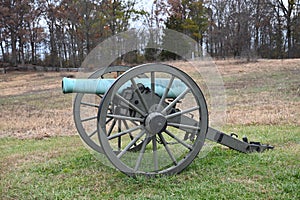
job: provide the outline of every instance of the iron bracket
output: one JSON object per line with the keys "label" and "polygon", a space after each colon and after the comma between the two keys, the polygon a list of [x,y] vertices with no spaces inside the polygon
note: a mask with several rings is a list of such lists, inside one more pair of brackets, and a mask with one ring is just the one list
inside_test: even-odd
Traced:
{"label": "iron bracket", "polygon": [[209,126],[207,133],[206,139],[226,146],[230,148],[244,153],[261,152],[266,151],[264,150],[274,149],[274,146],[272,146],[268,144],[262,144],[259,142],[248,142],[248,139],[244,136],[243,140],[239,140],[237,135],[235,134],[228,135],[228,134],[222,132],[217,130],[210,127]]}

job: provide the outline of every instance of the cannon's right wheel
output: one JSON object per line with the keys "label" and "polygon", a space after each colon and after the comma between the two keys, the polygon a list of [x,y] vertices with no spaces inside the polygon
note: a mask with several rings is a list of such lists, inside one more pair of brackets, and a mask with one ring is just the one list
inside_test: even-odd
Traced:
{"label": "cannon's right wheel", "polygon": [[[97,139],[96,132],[97,134],[97,117],[98,109],[100,102],[103,96],[98,94],[93,94],[77,93],[74,100],[73,113],[75,125],[80,136],[84,143],[92,149],[100,153],[104,153]],[[131,67],[125,66],[112,66],[98,70],[88,77],[91,79],[116,78],[117,77],[130,68]]]}
{"label": "cannon's right wheel", "polygon": [[[130,176],[143,175],[149,176],[168,175],[179,173],[191,163],[200,151],[204,143],[208,126],[208,113],[205,99],[200,89],[190,76],[182,71],[169,65],[159,64],[146,64],[130,69],[117,79],[102,99],[99,109],[98,116],[98,136],[105,155],[117,169]],[[113,123],[106,123],[110,120],[121,120],[124,127],[121,132],[114,127]],[[130,151],[138,142],[141,147],[135,151]],[[141,79],[139,77],[148,77]],[[119,140],[120,136],[123,140]]]}

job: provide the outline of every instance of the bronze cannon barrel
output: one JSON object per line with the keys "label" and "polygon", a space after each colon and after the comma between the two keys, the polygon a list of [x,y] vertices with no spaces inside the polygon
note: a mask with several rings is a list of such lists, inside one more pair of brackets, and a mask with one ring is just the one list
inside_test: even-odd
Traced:
{"label": "bronze cannon barrel", "polygon": [[[79,93],[100,94],[104,94],[112,85],[115,81],[115,79],[76,79],[68,78],[64,77],[62,81],[62,89],[63,93]],[[183,92],[187,87],[182,81],[178,80],[174,80],[169,91],[167,95],[167,98],[175,98]],[[168,84],[169,80],[170,79],[158,78],[155,81],[155,93],[160,96],[162,96]],[[151,80],[148,78],[138,78],[134,81],[138,84],[143,84],[144,88],[145,87],[151,88]],[[131,82],[130,80],[120,87],[119,92],[129,87],[131,87]]]}

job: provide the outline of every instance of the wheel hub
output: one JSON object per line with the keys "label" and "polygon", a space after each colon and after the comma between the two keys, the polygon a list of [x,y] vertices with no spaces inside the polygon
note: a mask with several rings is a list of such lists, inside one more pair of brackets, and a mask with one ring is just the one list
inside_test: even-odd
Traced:
{"label": "wheel hub", "polygon": [[148,131],[151,136],[153,136],[164,131],[166,129],[167,125],[167,120],[163,114],[156,112],[152,112],[154,113],[150,113],[146,118],[145,123],[145,127],[147,131]]}

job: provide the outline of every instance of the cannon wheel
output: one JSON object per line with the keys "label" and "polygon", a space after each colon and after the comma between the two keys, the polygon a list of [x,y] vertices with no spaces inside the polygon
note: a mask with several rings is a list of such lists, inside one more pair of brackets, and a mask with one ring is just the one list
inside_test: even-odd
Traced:
{"label": "cannon wheel", "polygon": [[[104,152],[104,153],[115,167],[124,173],[130,176],[143,175],[149,176],[168,175],[179,173],[191,163],[200,151],[204,143],[208,127],[208,113],[205,99],[202,92],[193,79],[182,71],[169,65],[159,64],[146,64],[130,69],[117,79],[102,99],[98,112],[98,137]],[[173,90],[172,85],[176,81],[181,81],[185,86],[185,90],[180,92],[179,96],[172,98],[168,98],[168,93]],[[146,89],[146,93],[140,89],[141,85],[137,84],[138,79],[141,75],[145,75],[152,84]],[[107,120],[116,120],[121,119],[125,127],[121,132],[112,128],[111,124],[106,123]],[[164,90],[160,97],[157,93],[158,87],[155,83],[156,78],[163,78],[167,80],[168,84],[164,86]],[[129,83],[133,91],[136,99],[131,103],[132,95],[130,91],[122,94],[120,88],[124,89],[124,85]],[[136,151],[129,151],[137,142],[141,142],[141,147]],[[122,139],[122,144],[116,139],[121,136],[124,137],[127,135],[128,139]],[[123,110],[123,112],[113,112],[117,110]],[[128,92],[131,97],[128,98]],[[182,120],[175,120],[174,118]]]}
{"label": "cannon wheel", "polygon": [[[101,95],[91,94],[78,93],[75,97],[74,101],[73,112],[74,119],[77,130],[80,136],[85,143],[92,149],[100,153],[104,153],[100,145],[95,138],[97,130],[97,122],[96,122],[99,103],[95,103],[95,101],[101,102],[102,97]],[[116,73],[112,76],[117,76],[131,68],[128,66],[112,66],[100,69],[96,71],[88,77],[91,79],[104,78],[104,76],[112,73]]]}

